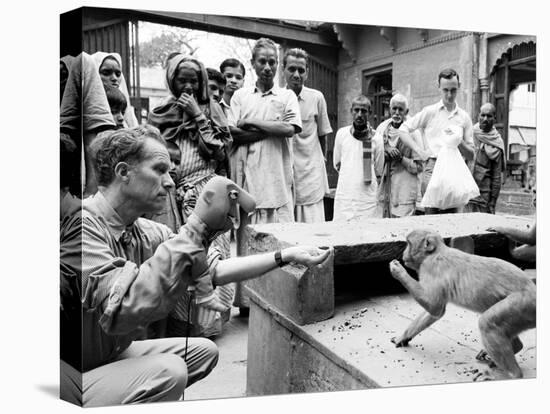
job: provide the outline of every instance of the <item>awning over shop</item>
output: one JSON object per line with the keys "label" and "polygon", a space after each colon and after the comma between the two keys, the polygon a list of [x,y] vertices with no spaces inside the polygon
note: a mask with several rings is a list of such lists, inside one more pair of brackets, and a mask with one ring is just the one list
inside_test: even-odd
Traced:
{"label": "awning over shop", "polygon": [[530,149],[528,148],[536,146],[536,128],[531,127],[519,126],[510,126],[508,134],[508,142],[510,150],[510,153],[514,153]]}

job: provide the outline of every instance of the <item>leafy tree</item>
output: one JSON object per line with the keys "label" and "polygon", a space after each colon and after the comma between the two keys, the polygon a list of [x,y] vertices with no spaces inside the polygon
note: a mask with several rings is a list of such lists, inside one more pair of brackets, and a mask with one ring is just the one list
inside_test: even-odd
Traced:
{"label": "leafy tree", "polygon": [[196,39],[191,30],[178,28],[167,28],[162,31],[160,35],[155,36],[148,41],[140,42],[139,46],[140,50],[140,65],[147,67],[164,66],[168,55],[174,52],[180,52],[188,55],[192,55],[199,49],[193,44]]}

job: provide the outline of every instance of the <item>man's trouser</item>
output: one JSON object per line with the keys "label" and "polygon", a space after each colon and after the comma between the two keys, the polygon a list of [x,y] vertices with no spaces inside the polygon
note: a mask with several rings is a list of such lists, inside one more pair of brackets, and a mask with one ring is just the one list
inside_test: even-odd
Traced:
{"label": "man's trouser", "polygon": [[175,401],[180,399],[186,387],[207,376],[216,365],[218,360],[218,349],[212,341],[204,338],[188,338],[187,360],[184,360],[186,338],[164,338],[152,340],[135,341],[113,362],[86,372],[82,374],[65,362],[61,360],[61,373],[60,398],[69,402],[87,407],[165,401]]}

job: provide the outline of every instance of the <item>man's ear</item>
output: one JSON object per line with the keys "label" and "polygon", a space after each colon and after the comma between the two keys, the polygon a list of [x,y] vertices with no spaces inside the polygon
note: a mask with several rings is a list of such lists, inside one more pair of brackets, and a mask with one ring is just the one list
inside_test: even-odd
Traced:
{"label": "man's ear", "polygon": [[130,167],[129,166],[126,162],[120,162],[115,166],[114,171],[116,176],[120,177],[123,181],[127,181],[129,178]]}
{"label": "man's ear", "polygon": [[409,112],[409,108],[407,108],[404,113],[405,116],[407,116]]}
{"label": "man's ear", "polygon": [[202,195],[202,197],[209,206],[212,202],[215,192],[212,190],[206,190]]}

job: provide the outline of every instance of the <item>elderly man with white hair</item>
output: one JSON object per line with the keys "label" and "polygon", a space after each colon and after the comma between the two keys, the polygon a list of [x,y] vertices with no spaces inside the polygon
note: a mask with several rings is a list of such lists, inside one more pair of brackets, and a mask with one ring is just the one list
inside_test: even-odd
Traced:
{"label": "elderly man with white hair", "polygon": [[[403,94],[396,93],[390,101],[390,118],[382,122],[377,128],[374,138],[375,142],[374,149],[375,173],[379,182],[378,191],[378,200],[382,207],[383,217],[402,217],[414,214],[418,190],[418,175],[422,170],[422,163],[417,153],[412,150],[408,142],[406,144],[397,134],[391,134],[392,130],[398,129],[405,120],[409,111],[407,98]],[[420,137],[415,133],[410,136],[421,149],[422,145]]]}

